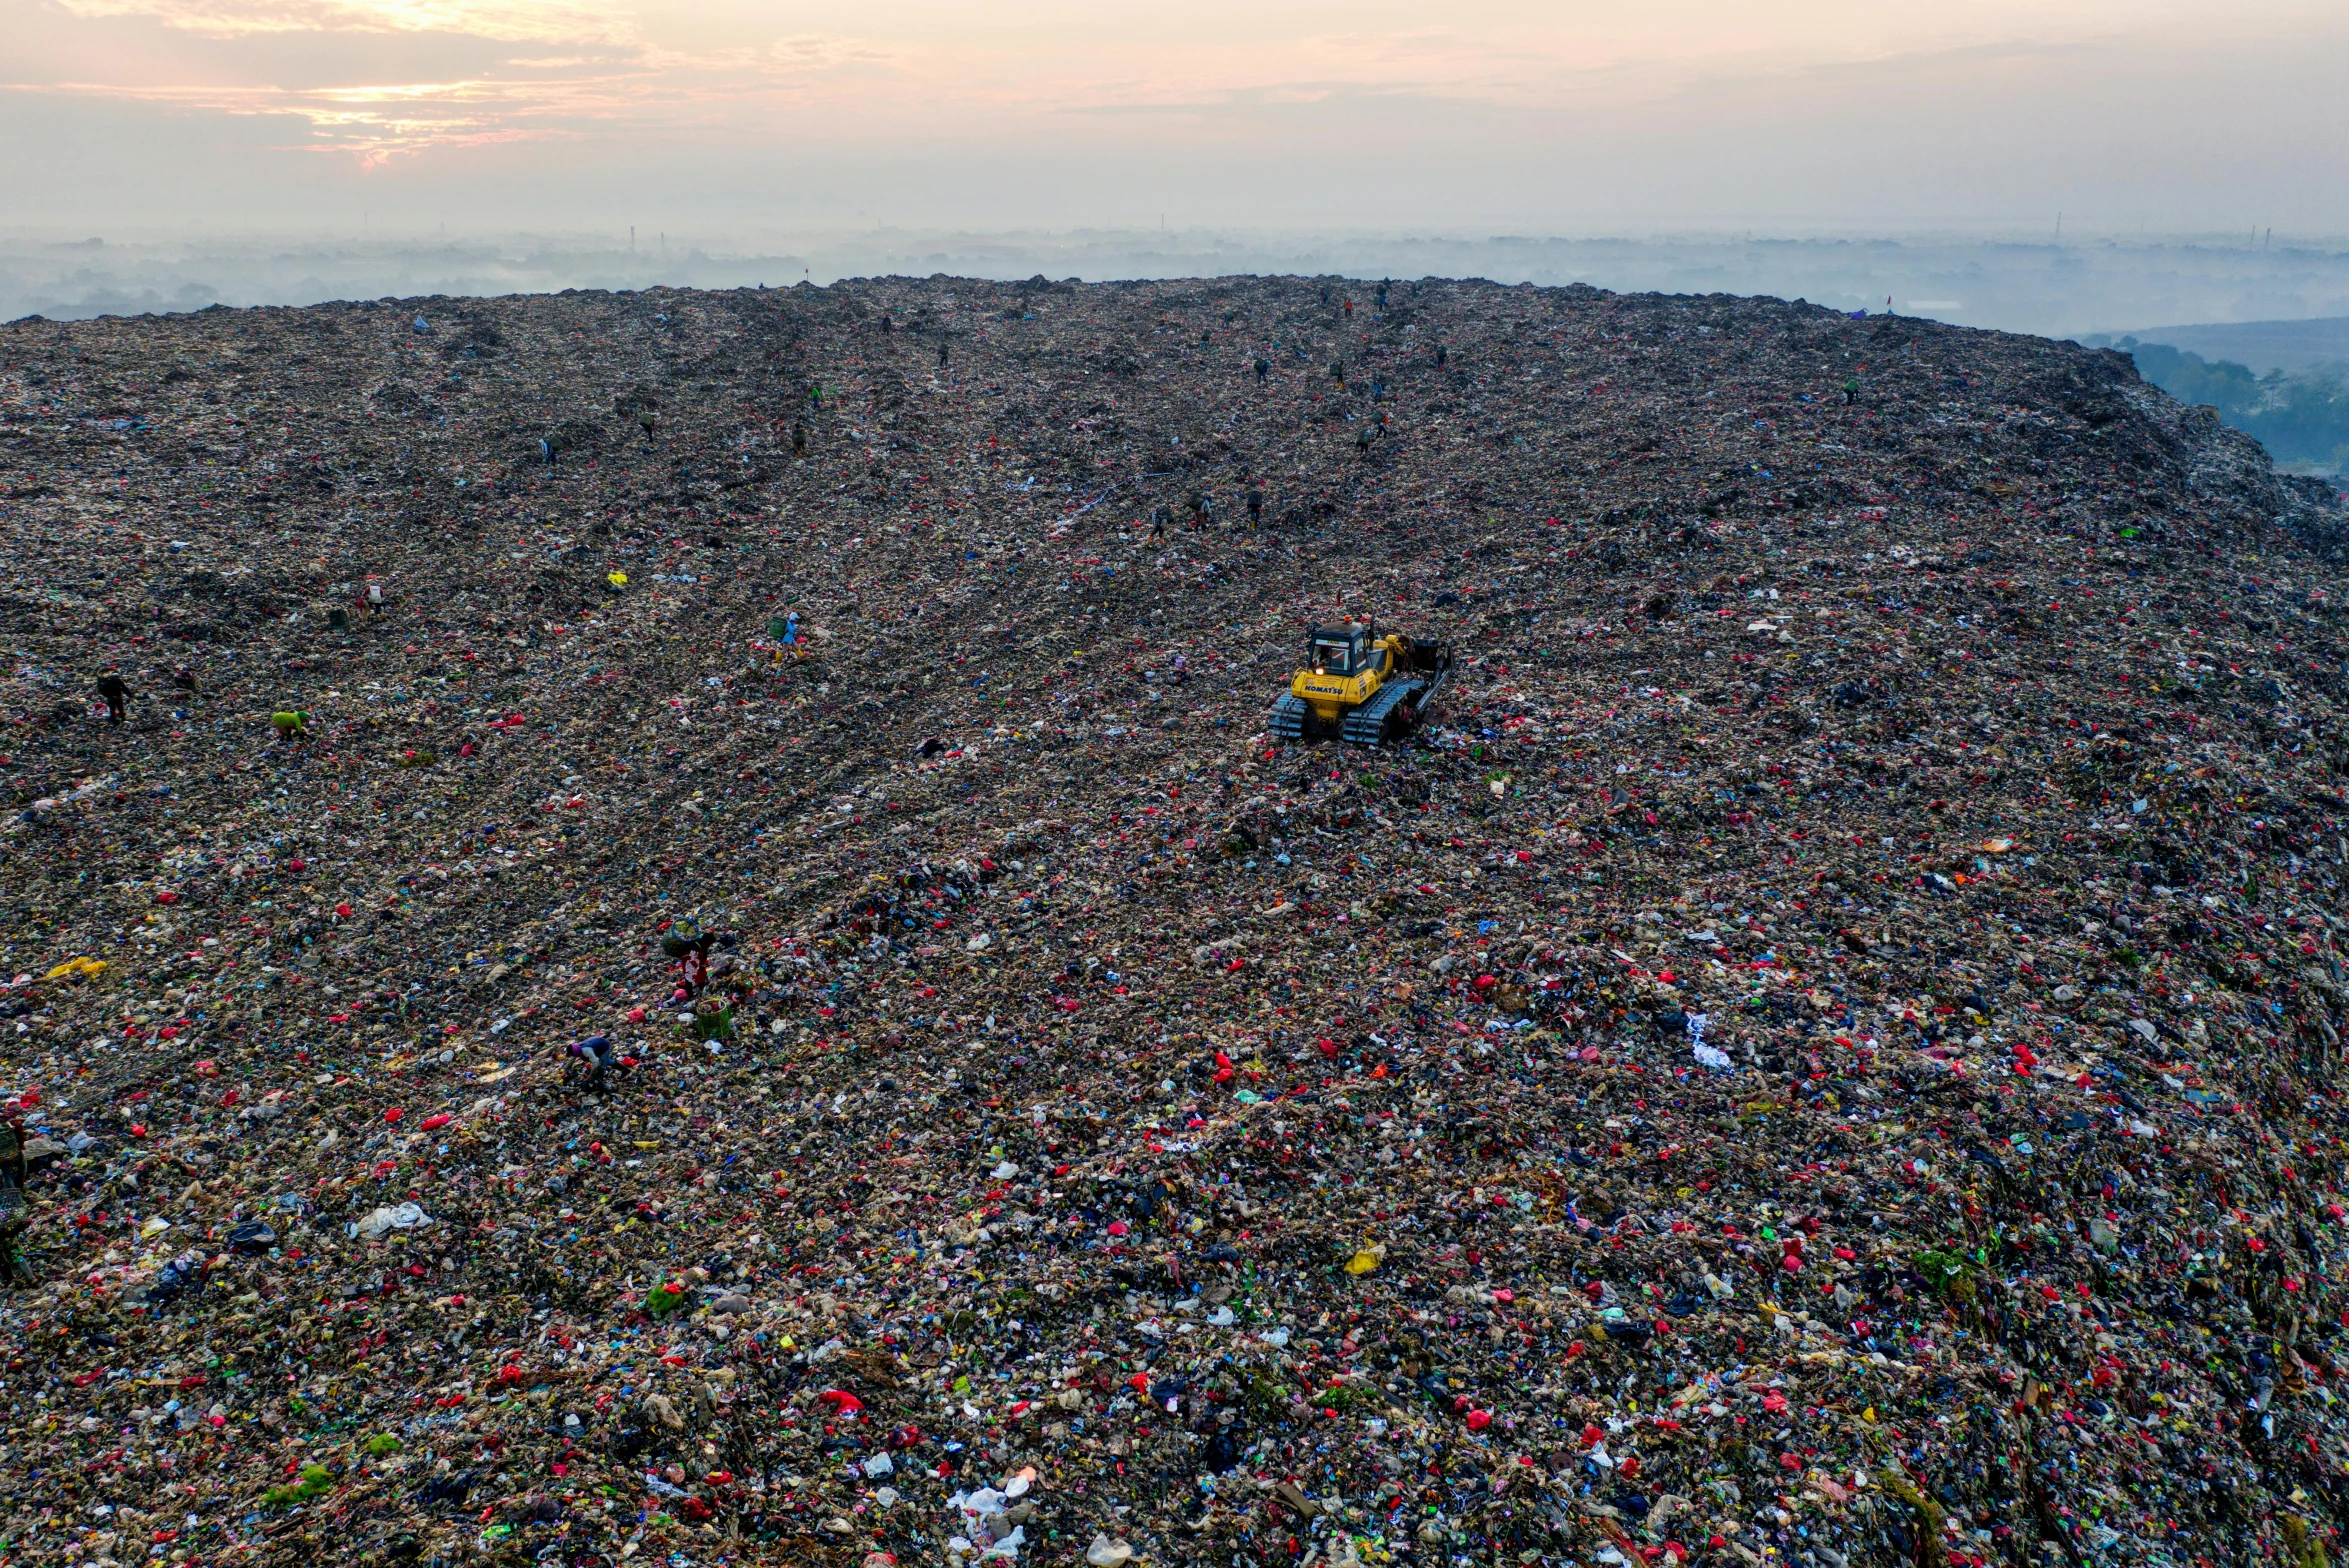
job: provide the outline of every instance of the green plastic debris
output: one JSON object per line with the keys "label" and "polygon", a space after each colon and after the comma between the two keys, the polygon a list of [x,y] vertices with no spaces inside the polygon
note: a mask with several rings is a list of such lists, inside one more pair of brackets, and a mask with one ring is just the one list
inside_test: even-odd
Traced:
{"label": "green plastic debris", "polygon": [[323,1466],[312,1462],[303,1466],[295,1482],[274,1487],[264,1494],[263,1503],[266,1507],[281,1508],[312,1500],[328,1491],[333,1483],[332,1474]]}
{"label": "green plastic debris", "polygon": [[1961,1254],[1938,1251],[1925,1251],[1916,1256],[1913,1266],[1929,1287],[1940,1293],[1966,1296],[1972,1293],[1972,1263]]}

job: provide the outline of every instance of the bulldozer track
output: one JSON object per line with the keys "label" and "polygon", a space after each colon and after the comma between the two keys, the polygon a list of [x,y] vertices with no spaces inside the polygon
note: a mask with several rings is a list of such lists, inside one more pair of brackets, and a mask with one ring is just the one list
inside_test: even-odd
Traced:
{"label": "bulldozer track", "polygon": [[1274,739],[1303,740],[1311,709],[1303,700],[1293,695],[1285,695],[1274,703],[1269,722],[1269,730]]}
{"label": "bulldozer track", "polygon": [[1346,715],[1341,728],[1341,738],[1350,744],[1375,745],[1387,738],[1389,718],[1426,689],[1426,683],[1413,679],[1390,681],[1367,701]]}

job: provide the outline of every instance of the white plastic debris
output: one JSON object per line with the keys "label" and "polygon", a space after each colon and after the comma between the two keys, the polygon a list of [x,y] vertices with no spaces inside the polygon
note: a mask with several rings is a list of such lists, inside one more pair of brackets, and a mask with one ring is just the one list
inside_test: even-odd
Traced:
{"label": "white plastic debris", "polygon": [[413,1201],[396,1205],[379,1206],[347,1228],[347,1235],[355,1239],[375,1241],[392,1231],[419,1227],[432,1224],[432,1217]]}

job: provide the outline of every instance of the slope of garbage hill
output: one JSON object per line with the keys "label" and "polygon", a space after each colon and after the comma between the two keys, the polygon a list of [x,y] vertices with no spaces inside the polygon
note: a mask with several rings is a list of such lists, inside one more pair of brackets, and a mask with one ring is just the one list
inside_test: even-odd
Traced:
{"label": "slope of garbage hill", "polygon": [[[8,1561],[506,1563],[1875,1564],[2325,1562],[2344,1515],[2340,882],[2348,852],[2341,501],[2105,351],[1770,300],[1328,279],[1009,284],[936,277],[764,290],[415,299],[0,327],[0,636],[6,639],[0,1084],[23,1123],[19,1278],[2,1297]],[[1376,749],[1268,737],[1309,629],[1359,622],[1451,649],[1455,673],[1414,734]]]}

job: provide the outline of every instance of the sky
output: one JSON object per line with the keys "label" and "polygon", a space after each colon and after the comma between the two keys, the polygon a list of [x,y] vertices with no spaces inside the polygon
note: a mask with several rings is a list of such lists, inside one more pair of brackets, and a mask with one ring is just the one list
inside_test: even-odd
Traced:
{"label": "sky", "polygon": [[1268,225],[1561,234],[1656,231],[2051,234],[2349,234],[2349,8],[2334,0],[1779,0],[1453,0],[1193,0],[1179,7],[1035,0],[820,0],[802,5],[715,0],[0,0],[0,228],[92,233],[271,227],[366,233],[546,226],[784,232],[802,225],[1112,226]]}

